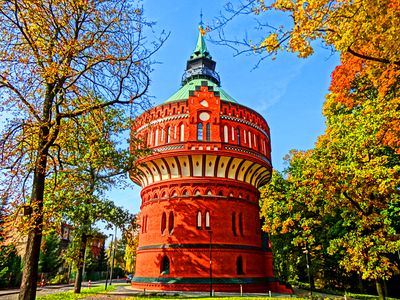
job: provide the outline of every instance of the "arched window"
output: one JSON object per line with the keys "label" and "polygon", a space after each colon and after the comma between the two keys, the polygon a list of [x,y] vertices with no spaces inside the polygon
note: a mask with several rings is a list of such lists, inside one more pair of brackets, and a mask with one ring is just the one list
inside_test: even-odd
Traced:
{"label": "arched window", "polygon": [[166,139],[166,143],[170,143],[171,128],[171,127],[168,126],[166,130],[166,135],[167,133]]}
{"label": "arched window", "polygon": [[227,143],[228,143],[228,128],[225,124],[224,129],[224,142]]}
{"label": "arched window", "polygon": [[202,141],[203,139],[203,125],[200,121],[200,123],[198,123],[197,128],[197,140]]}
{"label": "arched window", "polygon": [[148,217],[146,214],[145,219],[145,231],[147,234],[148,228]]}
{"label": "arched window", "polygon": [[178,139],[177,138],[177,127],[175,124],[174,129],[174,140]]}
{"label": "arched window", "polygon": [[174,228],[174,215],[172,211],[170,211],[169,216],[168,230],[170,235],[172,235]]}
{"label": "arched window", "polygon": [[145,216],[143,216],[142,221],[141,232],[144,233],[145,231]]}
{"label": "arched window", "polygon": [[239,256],[236,261],[236,269],[237,275],[242,275],[244,274],[243,267],[243,260],[241,256]]}
{"label": "arched window", "polygon": [[163,212],[161,220],[161,234],[164,234],[166,227],[166,214],[167,213]]}
{"label": "arched window", "polygon": [[235,132],[234,127],[231,127],[231,138],[233,142],[235,139]]}
{"label": "arched window", "polygon": [[236,128],[237,142],[238,145],[240,145],[240,128]]}
{"label": "arched window", "polygon": [[232,214],[232,231],[234,236],[236,236],[237,235],[236,230],[236,215],[234,211]]}
{"label": "arched window", "polygon": [[163,275],[171,273],[170,272],[170,261],[168,257],[166,256],[164,256],[162,260],[161,267],[161,272],[159,272]]}
{"label": "arched window", "polygon": [[157,146],[158,146],[158,134],[159,136],[158,127],[155,131],[155,138],[154,145]]}
{"label": "arched window", "polygon": [[248,134],[248,138],[249,146],[251,149],[252,146],[251,133],[249,130]]}
{"label": "arched window", "polygon": [[206,229],[210,229],[210,215],[209,211],[206,211],[205,216],[205,227]]}
{"label": "arched window", "polygon": [[210,123],[207,123],[206,126],[206,141],[210,141],[211,139],[211,134]]}
{"label": "arched window", "polygon": [[196,222],[198,224],[196,225],[198,229],[201,229],[202,227],[202,215],[200,211],[198,211],[197,214],[197,218]]}
{"label": "arched window", "polygon": [[183,142],[184,140],[184,124],[181,124],[180,127],[180,141]]}
{"label": "arched window", "polygon": [[150,131],[149,146],[152,146],[153,144],[153,132],[151,129]]}
{"label": "arched window", "polygon": [[242,237],[243,235],[243,217],[242,213],[239,213],[239,232]]}
{"label": "arched window", "polygon": [[244,144],[246,144],[247,143],[246,130],[244,130],[243,139],[244,137]]}

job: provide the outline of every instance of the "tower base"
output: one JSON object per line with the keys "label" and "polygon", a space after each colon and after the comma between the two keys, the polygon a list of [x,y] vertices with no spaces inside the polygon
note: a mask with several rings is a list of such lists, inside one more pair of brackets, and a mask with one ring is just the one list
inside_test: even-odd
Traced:
{"label": "tower base", "polygon": [[212,285],[209,278],[163,278],[165,277],[156,278],[134,277],[131,284],[132,288],[140,290],[153,291],[189,291],[208,292],[211,290],[215,292],[250,293],[264,293],[268,294],[270,292],[288,294],[293,294],[293,290],[284,284],[282,284],[274,278],[212,278]]}

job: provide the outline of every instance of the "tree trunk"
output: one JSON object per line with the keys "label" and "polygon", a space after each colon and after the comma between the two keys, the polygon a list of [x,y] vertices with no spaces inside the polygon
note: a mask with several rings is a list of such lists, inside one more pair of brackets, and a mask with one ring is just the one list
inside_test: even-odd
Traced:
{"label": "tree trunk", "polygon": [[79,253],[77,260],[77,272],[74,287],[74,293],[80,293],[81,291],[82,282],[83,276],[83,267],[87,242],[87,235],[83,233],[81,240],[81,245]]}
{"label": "tree trunk", "polygon": [[382,284],[380,280],[377,280],[376,283],[376,288],[378,295],[379,299],[381,300],[385,300],[385,295],[383,289]]}
{"label": "tree trunk", "polygon": [[[43,199],[45,184],[45,172],[47,165],[47,151],[45,148],[44,150],[45,140],[42,135],[40,146],[44,149],[39,155],[34,173],[32,191],[31,203],[33,210],[31,216],[33,218],[33,229],[29,230],[24,259],[24,268],[21,283],[19,297],[20,300],[34,300],[36,295],[36,288],[38,276],[38,264],[42,234],[43,212]],[[44,133],[47,131],[43,127]]]}

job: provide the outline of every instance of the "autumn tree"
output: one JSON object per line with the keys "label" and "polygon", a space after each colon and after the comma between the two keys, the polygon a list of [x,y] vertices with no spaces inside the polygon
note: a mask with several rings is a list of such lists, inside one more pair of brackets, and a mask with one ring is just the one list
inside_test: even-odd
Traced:
{"label": "autumn tree", "polygon": [[[28,237],[24,260],[24,270],[19,299],[35,299],[39,252],[43,227],[43,206],[46,177],[49,171],[49,161],[57,160],[57,156],[49,156],[52,149],[62,149],[62,145],[57,143],[58,136],[70,125],[70,119],[110,106],[128,104],[133,106],[141,104],[149,83],[149,58],[162,41],[147,46],[143,34],[144,27],[151,25],[144,20],[139,2],[131,0],[107,1],[84,1],[78,0],[60,1],[2,0],[0,4],[0,79],[2,118],[6,120],[1,141],[2,196],[7,198],[9,204],[15,207],[25,203],[29,206]],[[30,196],[24,192],[30,189]],[[59,165],[54,161],[53,166]]]}
{"label": "autumn tree", "polygon": [[139,227],[137,223],[136,222],[136,218],[135,218],[128,228],[123,232],[123,239],[125,243],[125,251],[124,255],[125,267],[126,272],[130,274],[134,274],[136,265],[136,252],[138,247],[139,237]]}
{"label": "autumn tree", "polygon": [[76,249],[75,263],[77,268],[77,274],[75,284],[75,292],[80,293],[86,249],[95,223],[101,221],[105,222],[109,227],[117,226],[122,230],[132,221],[133,216],[107,199],[105,192],[113,186],[123,186],[127,184],[127,171],[134,172],[133,162],[147,149],[127,149],[122,137],[115,135],[129,129],[129,119],[124,118],[124,110],[107,107],[101,109],[102,114],[90,112],[73,120],[68,128],[59,136],[59,140],[65,146],[58,153],[58,160],[61,169],[50,178],[57,181],[57,185],[50,194],[54,196],[47,201],[44,208],[45,214],[51,219],[66,220],[74,226],[74,245]]}

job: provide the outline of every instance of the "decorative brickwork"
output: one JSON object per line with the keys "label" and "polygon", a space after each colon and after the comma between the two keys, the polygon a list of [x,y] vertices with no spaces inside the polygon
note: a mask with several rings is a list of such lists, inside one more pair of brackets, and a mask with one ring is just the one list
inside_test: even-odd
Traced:
{"label": "decorative brickwork", "polygon": [[[291,289],[281,284],[274,278],[272,268],[272,253],[269,248],[263,249],[259,209],[259,188],[270,180],[272,168],[271,162],[270,132],[267,122],[255,111],[237,103],[219,87],[219,77],[215,79],[215,64],[208,55],[195,54],[195,59],[189,60],[182,89],[166,102],[147,111],[136,119],[132,128],[132,135],[143,142],[141,147],[147,147],[153,150],[152,154],[140,159],[136,166],[141,171],[130,177],[143,188],[141,193],[142,201],[139,220],[141,225],[135,275],[132,281],[132,287],[150,290],[180,290],[209,291],[210,287],[216,291],[239,292],[242,285],[243,292],[266,292],[270,291],[291,293]],[[201,69],[192,72],[191,67],[202,65]]]}

